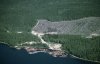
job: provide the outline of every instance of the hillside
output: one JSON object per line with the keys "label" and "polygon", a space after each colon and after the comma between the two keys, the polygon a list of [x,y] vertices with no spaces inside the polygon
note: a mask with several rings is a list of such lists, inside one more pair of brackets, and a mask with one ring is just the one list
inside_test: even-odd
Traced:
{"label": "hillside", "polygon": [[38,22],[34,28],[33,27],[33,31],[40,32],[41,33],[56,32],[59,34],[64,34],[79,35],[89,35],[93,33],[100,34],[100,17],[86,17],[88,18],[84,18],[70,21],[64,21],[54,22],[56,21],[52,22],[47,20],[43,20],[42,18],[42,20],[38,20]]}

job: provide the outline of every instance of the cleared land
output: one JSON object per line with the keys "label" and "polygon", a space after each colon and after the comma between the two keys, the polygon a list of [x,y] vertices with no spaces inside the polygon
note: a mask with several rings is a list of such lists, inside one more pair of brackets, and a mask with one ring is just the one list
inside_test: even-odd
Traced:
{"label": "cleared land", "polygon": [[76,20],[68,21],[54,22],[51,22],[47,20],[38,20],[38,22],[34,28],[33,27],[33,31],[35,31],[39,33],[46,33],[44,34],[49,33],[53,33],[57,34],[55,33],[60,34],[64,34],[79,35],[83,35],[98,34],[99,36],[100,32],[100,17],[89,17],[80,19]]}

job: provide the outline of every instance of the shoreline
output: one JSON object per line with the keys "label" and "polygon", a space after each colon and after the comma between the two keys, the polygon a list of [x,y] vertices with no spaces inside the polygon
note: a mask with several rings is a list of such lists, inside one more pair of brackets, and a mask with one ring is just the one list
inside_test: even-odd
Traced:
{"label": "shoreline", "polygon": [[[53,56],[54,57],[67,57],[68,53],[66,53],[65,53],[66,52],[62,50],[58,50],[58,51],[62,52],[64,52],[65,54],[59,55],[55,55],[55,53],[49,53],[51,52],[47,51],[51,49],[37,51],[30,52],[28,51],[24,48],[29,54],[33,54],[40,53],[40,52],[47,53]],[[93,62],[100,63],[99,61],[90,60],[82,58],[79,57],[72,54],[68,54],[73,58],[80,59],[80,60]],[[51,51],[57,51],[56,49]]]}
{"label": "shoreline", "polygon": [[81,58],[72,54],[70,54],[72,58],[80,59],[81,60],[93,62],[100,63],[100,61],[89,60],[87,59]]}
{"label": "shoreline", "polygon": [[[54,57],[67,57],[67,56],[68,54],[66,53],[63,51],[65,54],[67,54],[67,55],[62,55],[64,54],[60,55],[54,55],[48,51],[42,51],[44,50],[37,51],[33,51],[31,52],[27,51],[24,47],[23,49],[25,49],[26,50],[28,54],[32,54],[41,53],[39,52],[47,53],[53,56]],[[69,55],[73,58],[79,59],[84,61],[88,61],[93,62],[100,63],[99,61],[90,60],[82,58],[79,57],[72,54],[69,54]],[[12,48],[14,48],[18,50],[19,50],[23,48],[17,48],[13,46],[10,46],[9,44],[2,42],[0,44],[3,44],[8,46]],[[60,51],[60,52],[63,50],[57,50]],[[52,50],[55,51],[56,51],[56,50]]]}
{"label": "shoreline", "polygon": [[[32,53],[32,54],[41,53],[39,52],[47,53],[53,56],[54,57],[67,57],[68,54],[63,51],[61,50],[62,51],[58,50],[58,51],[66,53],[61,55],[56,55],[52,54],[48,51],[44,51],[44,50],[37,51],[29,52],[25,49],[29,54]],[[90,60],[82,58],[79,57],[72,54],[69,54],[72,58],[80,59],[80,60],[93,62],[100,63],[99,61]],[[55,51],[57,50],[52,50]]]}
{"label": "shoreline", "polygon": [[66,54],[63,50],[56,50],[45,48],[38,48],[28,47],[23,48],[30,54],[35,54],[41,52],[47,53],[53,56],[54,57],[66,57],[67,56],[67,52]]}
{"label": "shoreline", "polygon": [[[41,52],[50,54],[51,55],[54,57],[67,57],[67,55],[69,54],[65,53],[66,54],[68,54],[66,55],[62,56],[64,55],[60,56],[55,56],[51,54],[47,51],[37,51],[29,52],[24,48],[22,48],[26,50],[28,54],[36,54]],[[87,61],[93,62],[100,63],[99,61],[95,61],[82,58],[79,57],[72,54],[69,55],[73,58],[82,60]],[[21,48],[17,48],[9,45],[9,44],[2,42],[0,44],[3,44],[8,46],[12,48],[14,48],[18,50],[23,49]]]}

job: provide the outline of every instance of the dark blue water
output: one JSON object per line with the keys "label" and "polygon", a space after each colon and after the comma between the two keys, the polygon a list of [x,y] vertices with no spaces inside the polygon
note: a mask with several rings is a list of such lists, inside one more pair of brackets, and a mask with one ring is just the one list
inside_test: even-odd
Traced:
{"label": "dark blue water", "polygon": [[27,53],[24,49],[20,50],[16,50],[15,48],[12,48],[6,45],[2,44],[0,44],[0,64],[97,64],[97,63],[86,61],[81,60],[73,58],[72,58],[69,56],[65,58],[57,57],[56,58],[46,53],[41,53],[33,54],[31,55]]}

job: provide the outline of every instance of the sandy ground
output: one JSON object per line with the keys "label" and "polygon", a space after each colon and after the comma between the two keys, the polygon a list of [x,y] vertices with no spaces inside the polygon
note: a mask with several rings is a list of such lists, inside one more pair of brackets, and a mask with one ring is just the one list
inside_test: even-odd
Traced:
{"label": "sandy ground", "polygon": [[[33,31],[31,32],[34,35],[38,36],[39,39],[40,39],[43,44],[46,44],[49,47],[49,49],[52,49],[52,50],[61,50],[61,47],[62,45],[61,44],[57,44],[57,43],[56,44],[52,44],[45,41],[42,38],[45,34],[44,33],[38,33],[38,32]],[[48,34],[53,34],[53,33],[48,33]],[[54,34],[55,34],[55,33]]]}

